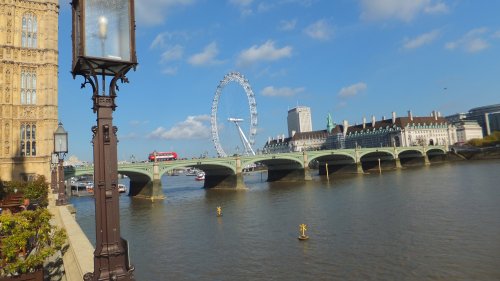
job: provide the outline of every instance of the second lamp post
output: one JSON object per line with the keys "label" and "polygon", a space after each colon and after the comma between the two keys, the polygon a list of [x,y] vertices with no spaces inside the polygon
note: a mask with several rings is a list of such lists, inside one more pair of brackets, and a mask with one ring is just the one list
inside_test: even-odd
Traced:
{"label": "second lamp post", "polygon": [[58,181],[57,179],[58,185],[58,198],[55,205],[66,205],[67,203],[66,195],[65,193],[66,189],[64,181],[64,171],[63,164],[65,155],[68,151],[68,134],[62,126],[62,123],[59,123],[58,127],[54,133],[54,152],[58,157]]}

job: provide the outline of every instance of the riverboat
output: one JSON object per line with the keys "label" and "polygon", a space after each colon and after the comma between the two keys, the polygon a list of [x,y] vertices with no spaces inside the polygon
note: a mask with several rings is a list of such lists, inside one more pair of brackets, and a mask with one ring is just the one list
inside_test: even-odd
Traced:
{"label": "riverboat", "polygon": [[204,172],[201,172],[197,173],[197,174],[195,178],[196,181],[201,181],[205,180],[205,174]]}

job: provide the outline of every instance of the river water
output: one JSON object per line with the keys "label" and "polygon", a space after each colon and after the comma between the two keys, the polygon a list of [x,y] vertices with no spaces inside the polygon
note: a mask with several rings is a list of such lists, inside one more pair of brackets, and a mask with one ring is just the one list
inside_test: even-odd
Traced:
{"label": "river water", "polygon": [[[489,280],[500,280],[500,160],[449,163],[371,174],[346,177],[314,178],[314,181],[302,183],[265,183],[265,175],[257,173],[246,176],[247,190],[204,190],[201,183],[188,176],[163,177],[165,200],[153,203],[121,195],[120,200],[121,224],[122,236],[129,241],[131,261],[136,268],[135,278],[143,281],[166,280]],[[70,199],[77,210],[77,219],[91,241],[95,241],[94,202],[90,196]],[[299,226],[306,223],[309,241],[298,241]],[[223,217],[216,217],[216,206],[222,206]]]}

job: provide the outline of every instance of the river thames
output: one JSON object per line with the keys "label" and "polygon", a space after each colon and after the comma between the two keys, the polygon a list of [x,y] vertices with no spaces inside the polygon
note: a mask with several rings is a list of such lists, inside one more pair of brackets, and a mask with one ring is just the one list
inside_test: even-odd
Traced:
{"label": "river thames", "polygon": [[[136,267],[135,278],[142,281],[169,280],[435,280],[500,280],[500,160],[487,160],[449,163],[369,174],[345,177],[331,176],[328,182],[325,177],[315,177],[313,181],[300,183],[266,183],[264,174],[254,173],[245,177],[248,190],[204,190],[201,183],[188,176],[165,176],[162,180],[166,200],[153,203],[120,195],[121,228],[122,236],[129,241],[131,262]],[[95,242],[94,200],[90,197],[73,197],[70,202],[77,208],[77,220],[91,241]],[[303,223],[307,225],[308,241],[298,241],[299,227]],[[222,206],[223,217],[216,217],[216,206]]]}

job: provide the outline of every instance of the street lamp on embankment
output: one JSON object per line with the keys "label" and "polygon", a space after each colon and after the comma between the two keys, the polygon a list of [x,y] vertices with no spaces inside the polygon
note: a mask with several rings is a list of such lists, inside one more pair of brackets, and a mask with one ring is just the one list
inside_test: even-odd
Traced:
{"label": "street lamp on embankment", "polygon": [[[119,202],[117,160],[117,129],[112,122],[112,114],[116,108],[115,99],[117,95],[117,82],[128,83],[126,75],[129,70],[136,67],[134,0],[72,0],[73,25],[72,34],[73,54],[72,71],[73,77],[80,74],[85,78],[82,87],[90,85],[92,89],[93,112],[97,114],[97,125],[92,127],[93,139],[95,213],[96,229],[96,242],[94,256],[94,272],[85,275],[84,280],[134,280],[133,269],[129,261],[127,240],[121,238],[120,231]],[[106,78],[109,78],[109,85],[106,84]]]}

